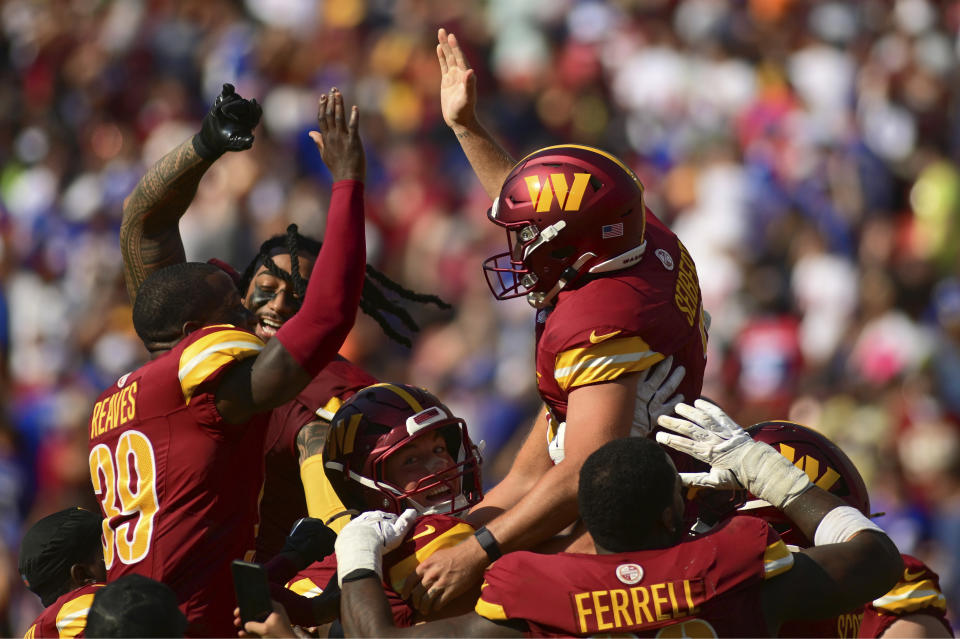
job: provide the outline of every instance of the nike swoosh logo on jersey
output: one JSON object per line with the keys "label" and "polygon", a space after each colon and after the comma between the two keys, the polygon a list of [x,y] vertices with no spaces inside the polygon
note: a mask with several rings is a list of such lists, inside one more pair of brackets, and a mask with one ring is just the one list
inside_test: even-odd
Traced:
{"label": "nike swoosh logo on jersey", "polygon": [[425,530],[419,533],[411,538],[413,540],[430,535],[436,532],[436,528],[434,526],[427,524]]}
{"label": "nike swoosh logo on jersey", "polygon": [[590,333],[589,339],[591,343],[596,344],[600,343],[622,332],[621,330],[617,330],[612,332],[600,335],[596,334],[595,330]]}
{"label": "nike swoosh logo on jersey", "polygon": [[903,572],[904,581],[909,582],[913,581],[924,574],[924,570],[919,571],[915,573],[910,573],[908,569]]}

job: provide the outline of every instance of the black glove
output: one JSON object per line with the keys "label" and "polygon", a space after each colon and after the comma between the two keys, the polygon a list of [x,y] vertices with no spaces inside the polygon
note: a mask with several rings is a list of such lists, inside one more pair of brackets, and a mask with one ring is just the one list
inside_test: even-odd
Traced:
{"label": "black glove", "polygon": [[304,568],[316,561],[320,561],[334,552],[334,544],[337,536],[335,532],[324,524],[322,520],[309,517],[305,517],[296,521],[285,541],[281,553],[292,557],[296,563],[301,564],[300,569]]}
{"label": "black glove", "polygon": [[215,160],[227,151],[237,151],[251,148],[254,138],[252,131],[259,122],[262,110],[255,99],[247,100],[235,93],[234,86],[230,84],[224,84],[221,93],[203,119],[200,132],[193,137],[192,143],[198,155],[207,160]]}

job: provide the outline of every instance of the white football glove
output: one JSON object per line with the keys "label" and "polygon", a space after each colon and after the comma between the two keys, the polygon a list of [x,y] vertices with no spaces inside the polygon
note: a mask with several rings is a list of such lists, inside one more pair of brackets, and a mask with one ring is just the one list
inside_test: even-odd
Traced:
{"label": "white football glove", "polygon": [[641,372],[637,387],[634,415],[631,432],[631,436],[644,437],[648,436],[656,424],[658,416],[672,413],[675,405],[685,400],[682,394],[674,395],[685,375],[685,370],[684,366],[679,366],[671,373],[674,358],[670,356],[653,366],[649,367]]}
{"label": "white football glove", "polygon": [[374,570],[382,579],[382,556],[396,548],[401,544],[412,524],[419,516],[416,510],[411,508],[404,511],[400,516],[380,511],[371,511],[362,513],[347,524],[338,535],[335,543],[338,571],[338,582],[342,585],[343,577],[358,569]]}
{"label": "white football glove", "polygon": [[660,432],[656,434],[656,441],[712,465],[710,473],[685,473],[680,477],[686,485],[705,486],[715,488],[746,488],[754,495],[781,509],[813,485],[804,471],[796,467],[775,449],[765,443],[756,441],[718,407],[699,398],[693,406],[678,403],[673,410],[687,420],[664,415],[658,419],[659,425],[683,436]]}

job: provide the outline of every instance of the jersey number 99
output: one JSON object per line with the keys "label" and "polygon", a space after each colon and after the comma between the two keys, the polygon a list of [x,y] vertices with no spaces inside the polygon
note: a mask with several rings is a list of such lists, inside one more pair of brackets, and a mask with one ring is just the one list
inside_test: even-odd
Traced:
{"label": "jersey number 99", "polygon": [[89,464],[92,483],[104,514],[102,526],[105,564],[109,570],[117,557],[124,564],[134,564],[144,559],[150,549],[155,517],[159,509],[156,487],[156,468],[154,451],[150,441],[142,432],[130,430],[120,435],[114,454],[106,444],[99,444],[90,451]]}

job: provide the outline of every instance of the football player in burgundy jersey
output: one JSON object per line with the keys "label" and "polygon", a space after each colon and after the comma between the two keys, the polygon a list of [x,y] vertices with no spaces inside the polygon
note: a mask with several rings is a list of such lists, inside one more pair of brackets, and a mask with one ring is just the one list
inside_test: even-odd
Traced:
{"label": "football player in burgundy jersey", "polygon": [[33,525],[23,537],[18,558],[19,573],[26,587],[39,596],[45,608],[26,632],[25,639],[69,639],[83,636],[88,612],[96,592],[105,585],[106,574],[101,543],[101,518],[93,513],[79,508],[69,508],[44,517]]}
{"label": "football player in burgundy jersey", "polygon": [[304,312],[287,321],[267,346],[252,331],[255,317],[243,306],[235,284],[222,269],[208,264],[180,263],[153,272],[140,286],[133,311],[134,326],[151,356],[149,363],[122,377],[99,396],[90,423],[90,476],[104,516],[102,528],[108,582],[133,572],[164,582],[174,590],[190,623],[191,636],[225,636],[232,633],[233,596],[230,561],[252,554],[259,493],[263,477],[263,444],[270,410],[292,399],[334,357],[353,324],[363,282],[365,254],[363,199],[364,155],[358,132],[359,113],[354,106],[348,121],[340,92],[321,97],[315,142],[335,181],[327,221],[327,240],[314,266],[325,276],[311,278],[302,302]]}
{"label": "football player in burgundy jersey", "polygon": [[[481,500],[480,454],[470,439],[465,422],[453,414],[439,399],[424,389],[408,385],[382,383],[363,389],[342,405],[332,420],[332,429],[323,454],[329,480],[346,509],[343,516],[379,509],[398,514],[412,507],[418,516],[400,546],[384,558],[386,589],[395,623],[406,627],[424,618],[400,593],[404,583],[422,559],[438,549],[454,546],[475,533],[474,528],[455,516]],[[287,583],[288,592],[274,588],[274,597],[284,606],[293,623],[307,627],[318,626],[339,616],[336,555],[331,555],[291,575],[281,555],[267,565],[271,580]],[[460,611],[472,609],[478,590],[465,596]]]}
{"label": "football player in burgundy jersey", "polygon": [[708,533],[690,538],[684,531],[682,486],[697,478],[682,478],[663,448],[646,438],[622,438],[605,444],[585,461],[578,488],[582,516],[596,544],[597,554],[537,554],[525,551],[505,554],[487,569],[481,593],[473,613],[403,629],[393,628],[376,568],[366,555],[389,551],[396,535],[389,524],[356,520],[347,525],[337,539],[343,626],[350,636],[580,636],[632,633],[639,636],[774,636],[782,622],[796,618],[826,617],[861,604],[888,590],[904,567],[891,540],[865,517],[847,507],[844,501],[820,488],[769,445],[753,440],[717,407],[698,400],[696,407],[680,404],[675,411],[687,419],[660,417],[659,424],[679,434],[659,432],[656,440],[712,465],[710,476],[726,478],[726,488],[742,485],[783,510],[805,534],[818,540],[816,546],[792,554],[770,525],[760,518],[734,517]]}
{"label": "football player in burgundy jersey", "polygon": [[[940,588],[938,575],[920,560],[903,553],[904,570],[898,582],[889,592],[854,610],[823,620],[790,622],[781,627],[779,637],[910,637],[953,637],[952,628],[946,616],[946,599]],[[796,466],[803,469],[817,485],[837,496],[866,516],[870,514],[869,496],[861,475],[847,455],[827,438],[816,431],[789,421],[776,420],[756,424],[746,430],[753,438],[771,445]],[[727,503],[735,514],[756,516],[765,520],[777,529],[786,543],[799,548],[810,548],[813,544],[783,513],[760,500],[747,497]]]}
{"label": "football player in burgundy jersey", "polygon": [[[178,146],[150,168],[124,203],[121,231],[121,245],[127,289],[132,302],[143,279],[157,268],[186,260],[178,224],[192,200],[202,177],[224,152],[250,149],[261,113],[256,101],[241,98],[228,83],[204,120],[202,132]],[[321,453],[329,426],[329,419],[342,402],[358,390],[378,381],[363,369],[338,356],[292,401],[272,414],[265,442],[266,467],[257,540],[257,559],[264,562],[277,552],[294,521],[307,515],[324,519],[344,509],[324,480]],[[272,237],[263,243],[258,254],[240,276],[224,263],[212,260],[235,277],[246,307],[257,316],[255,332],[265,343],[301,307],[303,292],[322,244],[297,232],[296,225],[291,225],[285,234]],[[392,314],[413,331],[417,327],[405,310],[380,293],[381,285],[403,299],[449,307],[436,296],[413,294],[369,265],[360,306],[378,322],[390,338],[409,345],[409,340],[392,328],[384,313]],[[331,524],[338,530],[347,521],[342,519]]]}
{"label": "football player in burgundy jersey", "polygon": [[[440,606],[480,579],[483,570],[498,552],[534,548],[577,520],[576,479],[584,459],[606,441],[630,435],[648,436],[657,424],[648,403],[660,380],[652,378],[652,366],[666,360],[681,379],[679,393],[690,401],[700,396],[706,355],[707,329],[695,263],[678,238],[645,207],[643,184],[622,160],[600,149],[568,144],[541,149],[515,162],[477,121],[475,77],[453,35],[440,30],[437,51],[441,69],[441,109],[493,203],[487,218],[505,229],[508,250],[487,260],[483,267],[491,290],[498,300],[523,296],[535,308],[537,388],[546,405],[504,479],[490,491],[466,519],[475,525],[484,525],[484,544],[472,542],[435,554],[417,569],[422,581],[417,589],[440,592]],[[568,548],[588,547],[583,536]]]}

